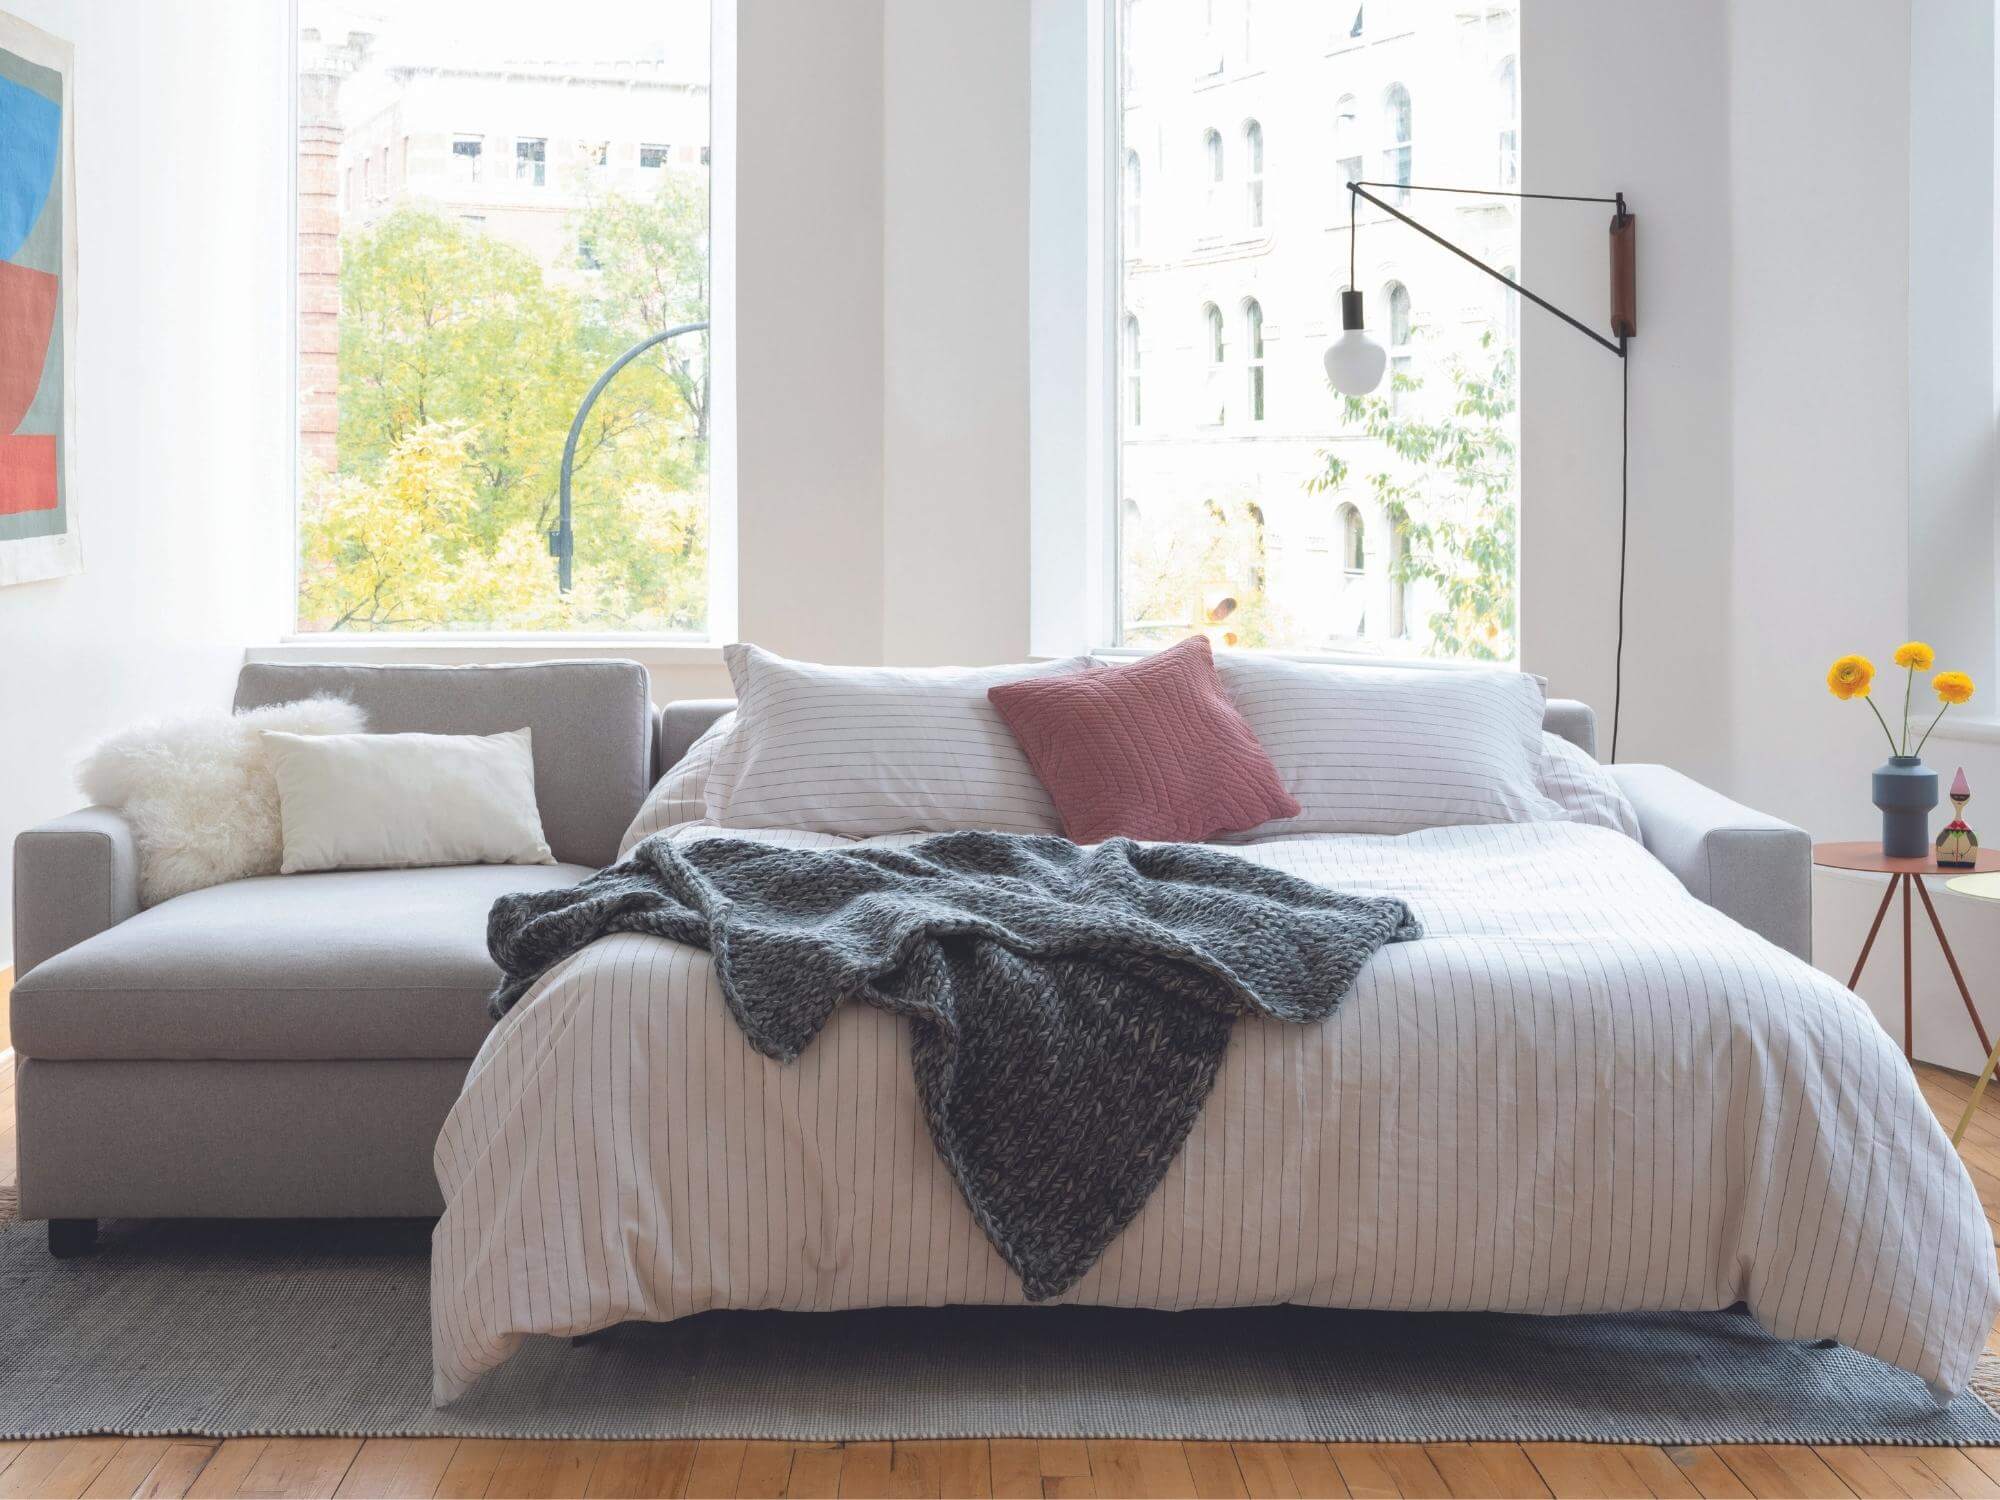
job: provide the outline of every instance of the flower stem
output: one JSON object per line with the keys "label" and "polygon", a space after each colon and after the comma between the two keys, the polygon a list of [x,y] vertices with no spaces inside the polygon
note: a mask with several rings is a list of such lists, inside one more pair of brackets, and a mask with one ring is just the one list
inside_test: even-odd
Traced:
{"label": "flower stem", "polygon": [[1941,706],[1924,735],[1918,744],[1916,753],[1920,755],[1925,744],[1940,720],[1951,705],[1947,703]]}
{"label": "flower stem", "polygon": [[1900,753],[1907,753],[1908,737],[1910,717],[1910,706],[1915,670],[1913,665],[1906,669],[1906,685],[1905,704],[1901,722],[1903,732],[1901,743],[1906,748]]}
{"label": "flower stem", "polygon": [[1865,700],[1883,728],[1891,748],[1892,756],[1901,754],[1895,736],[1890,731],[1885,719],[1881,714],[1879,709],[1870,697]]}

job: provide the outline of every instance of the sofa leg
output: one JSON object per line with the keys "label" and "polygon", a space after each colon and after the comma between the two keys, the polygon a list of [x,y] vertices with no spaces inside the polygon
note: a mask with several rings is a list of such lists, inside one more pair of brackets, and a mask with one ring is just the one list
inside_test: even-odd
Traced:
{"label": "sofa leg", "polygon": [[52,1219],[48,1221],[48,1248],[51,1255],[57,1258],[72,1258],[88,1254],[94,1249],[97,1235],[97,1219]]}

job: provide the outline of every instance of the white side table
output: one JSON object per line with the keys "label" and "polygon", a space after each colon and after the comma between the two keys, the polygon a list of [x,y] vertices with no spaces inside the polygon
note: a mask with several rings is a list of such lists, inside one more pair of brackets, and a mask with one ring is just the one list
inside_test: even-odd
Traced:
{"label": "white side table", "polygon": [[[1947,890],[1984,901],[2000,902],[2000,872],[1980,872],[1955,876],[1946,881]],[[1996,1043],[1989,1053],[1983,1070],[1976,1083],[1970,1099],[1952,1135],[1952,1144],[1956,1147],[1967,1129],[1983,1093],[1995,1074],[1996,1064],[2000,1064],[2000,1043]]]}

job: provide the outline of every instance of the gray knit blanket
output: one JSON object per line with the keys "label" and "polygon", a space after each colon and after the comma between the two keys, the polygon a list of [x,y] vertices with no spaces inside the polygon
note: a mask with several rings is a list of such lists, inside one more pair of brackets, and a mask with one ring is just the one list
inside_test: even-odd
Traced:
{"label": "gray knit blanket", "polygon": [[1302,1025],[1327,1019],[1379,946],[1422,936],[1403,900],[1338,893],[1209,847],[1112,841],[1086,849],[1056,837],[967,832],[942,835],[905,848],[796,849],[729,838],[644,840],[627,859],[568,889],[505,895],[489,914],[489,947],[504,976],[491,1002],[499,1018],[555,963],[608,933],[644,932],[709,950],[728,1007],[754,1049],[785,1064],[795,1060],[844,1001],[858,1000],[909,1018],[917,1088],[935,1144],[983,1230],[1037,1302],[1073,1286],[1144,1204],[1172,1163],[1209,1094],[1237,1016],[1251,1013]]}

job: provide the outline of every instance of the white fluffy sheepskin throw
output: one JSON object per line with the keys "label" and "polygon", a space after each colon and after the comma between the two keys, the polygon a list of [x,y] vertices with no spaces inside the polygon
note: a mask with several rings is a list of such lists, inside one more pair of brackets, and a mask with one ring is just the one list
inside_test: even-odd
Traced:
{"label": "white fluffy sheepskin throw", "polygon": [[133,827],[139,856],[140,900],[144,907],[208,885],[279,871],[282,851],[281,813],[276,783],[259,734],[263,729],[313,735],[364,731],[367,725],[363,710],[342,698],[315,697],[232,714],[208,713],[148,721],[109,736],[91,749],[77,767],[77,784],[93,803],[120,808]]}

